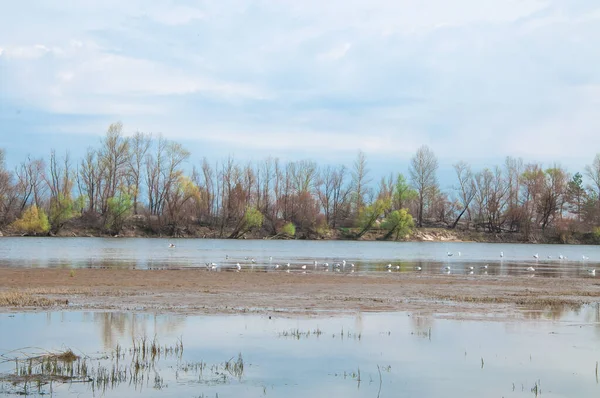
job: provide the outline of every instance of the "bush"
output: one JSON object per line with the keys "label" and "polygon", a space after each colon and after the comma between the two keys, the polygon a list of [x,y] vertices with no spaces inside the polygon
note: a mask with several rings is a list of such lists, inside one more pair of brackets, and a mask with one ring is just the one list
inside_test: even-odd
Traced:
{"label": "bush", "polygon": [[596,242],[596,243],[600,244],[600,227],[595,227],[593,231],[593,236]]}
{"label": "bush", "polygon": [[295,225],[291,222],[287,222],[282,228],[282,233],[286,235],[291,237],[295,236],[296,232],[296,230]]}
{"label": "bush", "polygon": [[17,232],[29,234],[33,234],[48,233],[50,226],[46,213],[42,209],[38,209],[37,205],[32,205],[23,212],[22,216],[11,224],[11,227],[15,229]]}

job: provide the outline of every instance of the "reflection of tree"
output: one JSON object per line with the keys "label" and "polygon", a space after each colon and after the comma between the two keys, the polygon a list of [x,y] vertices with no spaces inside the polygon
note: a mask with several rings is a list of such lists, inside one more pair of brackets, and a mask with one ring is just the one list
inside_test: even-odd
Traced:
{"label": "reflection of tree", "polygon": [[414,312],[410,315],[413,330],[413,334],[420,335],[428,335],[430,328],[433,328],[434,318],[432,314],[423,314]]}
{"label": "reflection of tree", "polygon": [[585,311],[584,318],[587,323],[591,323],[594,325],[594,329],[596,334],[600,335],[600,303],[595,303],[585,307]]}
{"label": "reflection of tree", "polygon": [[543,319],[548,320],[559,320],[563,318],[568,311],[579,311],[579,306],[577,306],[566,304],[555,304],[553,305],[537,305],[527,306],[526,311],[524,311],[524,318],[532,320],[539,320]]}
{"label": "reflection of tree", "polygon": [[[182,327],[185,321],[185,317],[172,315],[134,314],[130,313],[107,312],[105,313],[94,313],[94,320],[99,326],[105,350],[114,348],[119,339],[126,337],[133,339],[145,336],[152,338],[156,335],[160,338],[161,335],[174,333]],[[152,335],[149,335],[149,330],[153,330]]]}

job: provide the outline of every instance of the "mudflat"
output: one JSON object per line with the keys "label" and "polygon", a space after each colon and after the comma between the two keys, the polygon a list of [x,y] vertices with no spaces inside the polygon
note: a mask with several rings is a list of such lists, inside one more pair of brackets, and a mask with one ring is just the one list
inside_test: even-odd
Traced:
{"label": "mudflat", "polygon": [[409,272],[389,273],[346,274],[322,272],[216,272],[202,269],[157,270],[105,269],[75,269],[0,268],[0,311],[65,309],[170,312],[190,314],[269,313],[284,315],[299,314],[308,315],[363,311],[411,311],[489,315],[495,313],[509,314],[517,310],[578,305],[600,301],[600,283],[594,278],[499,277],[486,275],[434,275]]}

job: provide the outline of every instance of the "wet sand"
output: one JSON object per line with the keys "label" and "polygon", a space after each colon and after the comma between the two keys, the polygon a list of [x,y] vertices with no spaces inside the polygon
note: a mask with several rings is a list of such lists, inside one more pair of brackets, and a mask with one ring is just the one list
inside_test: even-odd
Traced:
{"label": "wet sand", "polygon": [[573,306],[600,301],[600,282],[593,278],[498,277],[485,275],[424,275],[416,273],[385,273],[355,274],[283,272],[213,272],[202,269],[170,270],[66,269],[0,268],[0,298],[13,294],[24,297],[23,302],[1,303],[0,311],[46,310],[50,309],[144,311],[195,314],[259,313],[284,315],[299,314],[308,315],[363,311],[419,311],[425,313],[457,313],[487,316],[495,314],[507,314],[525,309],[540,309],[551,306]]}

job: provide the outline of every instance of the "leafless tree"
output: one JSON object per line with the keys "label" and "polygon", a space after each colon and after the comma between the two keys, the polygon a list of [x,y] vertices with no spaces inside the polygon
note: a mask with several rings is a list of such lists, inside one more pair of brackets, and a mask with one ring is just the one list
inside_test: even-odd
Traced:
{"label": "leafless tree", "polygon": [[413,186],[418,194],[418,200],[419,206],[417,218],[418,218],[418,226],[422,227],[423,223],[424,205],[428,195],[437,187],[437,178],[436,174],[438,167],[438,162],[433,152],[430,148],[425,145],[419,148],[411,160],[409,171]]}
{"label": "leafless tree", "polygon": [[[451,226],[452,229],[456,228],[457,224],[465,213],[469,211],[469,207],[477,192],[477,187],[470,167],[465,161],[461,161],[453,165],[458,181],[458,185],[455,189],[457,192],[458,200],[460,204],[460,207],[458,215]],[[468,216],[470,221],[470,215]]]}

